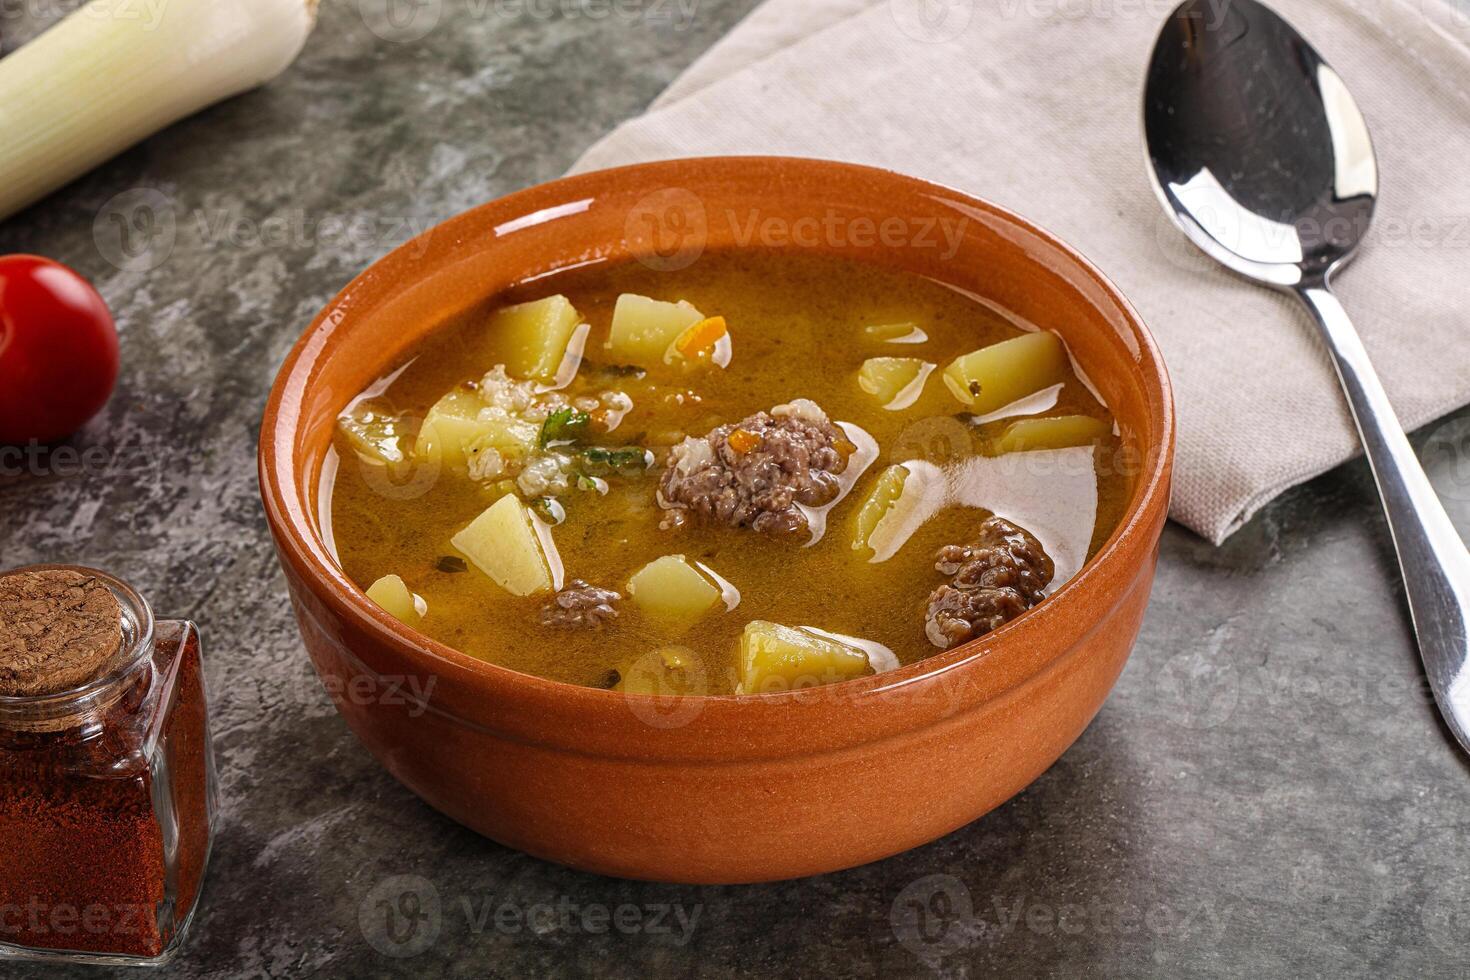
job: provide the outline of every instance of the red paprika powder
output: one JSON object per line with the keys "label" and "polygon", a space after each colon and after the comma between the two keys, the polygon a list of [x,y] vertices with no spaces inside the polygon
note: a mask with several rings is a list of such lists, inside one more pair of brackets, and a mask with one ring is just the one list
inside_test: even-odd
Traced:
{"label": "red paprika powder", "polygon": [[163,962],[178,948],[194,909],[211,844],[217,798],[197,628],[189,622],[155,622],[146,601],[123,582],[94,570],[63,566],[36,566],[0,575],[0,883],[0,958],[122,964]]}

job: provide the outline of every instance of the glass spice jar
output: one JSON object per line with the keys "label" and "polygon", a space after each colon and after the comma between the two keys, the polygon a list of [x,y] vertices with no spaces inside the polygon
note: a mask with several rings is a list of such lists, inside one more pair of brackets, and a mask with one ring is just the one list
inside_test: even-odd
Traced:
{"label": "glass spice jar", "polygon": [[213,835],[217,803],[198,630],[191,622],[155,621],[147,602],[123,581],[92,569],[49,565],[0,573],[0,959],[157,966],[177,951],[196,906]]}

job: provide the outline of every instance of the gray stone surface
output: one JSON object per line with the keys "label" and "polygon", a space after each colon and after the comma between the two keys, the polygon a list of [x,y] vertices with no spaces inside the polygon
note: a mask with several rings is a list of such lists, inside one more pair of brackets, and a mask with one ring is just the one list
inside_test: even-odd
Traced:
{"label": "gray stone surface", "polygon": [[[277,83],[178,125],[0,227],[0,252],[40,251],[92,276],[119,315],[125,366],[108,410],[66,452],[8,467],[0,482],[0,565],[59,559],[94,564],[129,576],[165,614],[195,618],[204,628],[225,799],[220,841],[188,948],[161,977],[339,975],[357,977],[596,975],[619,977],[771,975],[1457,976],[1470,969],[1470,769],[1428,706],[1370,479],[1359,462],[1283,496],[1220,550],[1170,526],[1150,615],[1132,660],[1100,717],[1054,768],[1001,810],[933,844],[875,865],[814,879],[758,887],[696,888],[622,882],[571,872],[496,846],[440,817],[386,775],[348,733],[309,673],[258,505],[254,461],[257,422],[276,366],[311,315],[358,270],[416,229],[494,196],[558,174],[599,134],[639,109],[754,2],[703,0],[673,23],[647,18],[644,5],[446,3],[437,27],[418,41],[386,41],[369,30],[355,2],[330,3],[300,63]],[[1457,518],[1470,530],[1470,413],[1419,435]],[[406,912],[405,892],[439,908],[415,940],[395,946],[380,899]],[[66,8],[0,3],[6,51]],[[117,223],[159,203],[165,220],[122,240]],[[598,928],[597,912],[627,905],[632,928]],[[3,968],[0,975],[81,976],[97,971]]]}

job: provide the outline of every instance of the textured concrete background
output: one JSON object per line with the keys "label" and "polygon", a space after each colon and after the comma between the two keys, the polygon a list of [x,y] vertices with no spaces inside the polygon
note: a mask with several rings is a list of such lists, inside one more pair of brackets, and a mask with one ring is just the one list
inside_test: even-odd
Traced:
{"label": "textured concrete background", "polygon": [[[421,39],[383,19],[383,0],[330,1],[300,63],[277,83],[178,125],[0,227],[0,252],[36,251],[67,262],[95,280],[119,316],[125,371],[111,406],[66,449],[7,468],[0,480],[0,565],[59,559],[94,564],[131,578],[164,614],[196,618],[205,634],[225,803],[220,838],[195,931],[167,977],[604,975],[618,977],[766,975],[1454,976],[1470,970],[1470,766],[1445,737],[1427,700],[1366,467],[1356,463],[1281,498],[1220,550],[1170,526],[1152,609],[1134,657],[1097,721],[1053,769],[1001,810],[938,842],[868,868],[761,888],[691,888],[620,882],[567,871],[491,844],[438,816],[386,775],[350,735],[326,700],[301,651],[256,496],[255,431],[275,368],[306,322],[352,275],[417,229],[505,192],[557,175],[598,135],[639,110],[755,0],[443,4],[439,22]],[[1470,413],[1421,432],[1418,440],[1462,528],[1470,529]],[[70,4],[0,1],[5,51],[31,36]],[[90,971],[2,969],[6,975],[84,976]]]}

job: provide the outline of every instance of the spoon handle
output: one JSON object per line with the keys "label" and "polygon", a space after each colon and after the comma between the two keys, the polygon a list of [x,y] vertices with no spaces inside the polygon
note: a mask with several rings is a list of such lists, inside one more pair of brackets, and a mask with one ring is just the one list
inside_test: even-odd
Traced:
{"label": "spoon handle", "polygon": [[1401,570],[1412,619],[1426,673],[1442,716],[1461,745],[1470,751],[1470,632],[1470,554],[1444,509],[1409,442],[1358,335],[1341,304],[1324,280],[1295,288],[1320,327],[1346,395],[1379,490]]}

